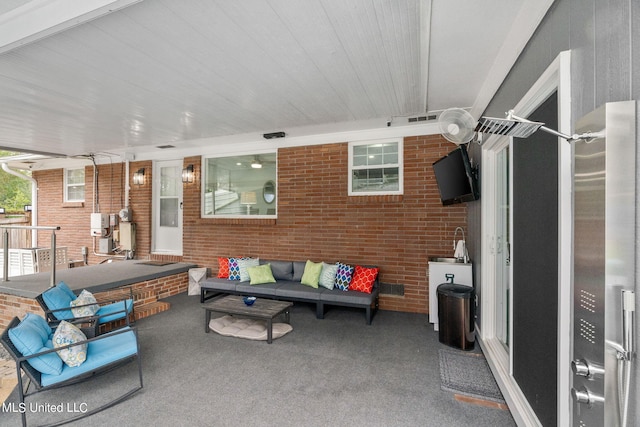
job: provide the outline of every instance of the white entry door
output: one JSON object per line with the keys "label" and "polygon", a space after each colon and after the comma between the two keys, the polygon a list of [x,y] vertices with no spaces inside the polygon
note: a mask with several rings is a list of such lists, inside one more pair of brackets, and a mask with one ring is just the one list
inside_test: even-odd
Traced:
{"label": "white entry door", "polygon": [[172,160],[154,162],[153,179],[153,233],[152,237],[153,247],[153,254],[182,255],[182,244],[183,224],[182,205],[183,199],[181,173],[183,160]]}

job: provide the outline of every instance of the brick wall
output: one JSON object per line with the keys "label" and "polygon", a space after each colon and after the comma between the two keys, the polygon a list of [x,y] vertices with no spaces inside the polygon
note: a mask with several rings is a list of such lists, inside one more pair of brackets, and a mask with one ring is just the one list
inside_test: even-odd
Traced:
{"label": "brick wall", "polygon": [[[466,204],[442,207],[431,164],[456,147],[438,135],[404,138],[404,194],[400,196],[347,196],[348,144],[341,143],[280,149],[278,153],[278,219],[200,219],[200,185],[201,157],[195,156],[183,159],[184,165],[195,165],[195,182],[184,185],[183,257],[170,257],[175,261],[192,262],[217,272],[217,256],[237,256],[241,255],[284,260],[343,261],[353,263],[377,264],[380,268],[380,280],[384,283],[405,285],[405,296],[382,295],[380,303],[381,309],[426,313],[428,309],[428,257],[451,256],[454,230],[458,226],[466,227]],[[33,174],[39,185],[39,202],[48,208],[41,210],[40,225],[62,225],[58,237],[58,246],[70,246],[70,258],[79,257],[79,246],[92,247],[89,233],[91,206],[92,166],[86,169],[86,201],[83,207],[65,207],[62,202],[62,170],[40,171]],[[131,162],[129,179],[138,168],[145,167],[145,186],[131,186],[130,201],[137,227],[138,258],[147,258],[151,247],[151,162]],[[110,211],[110,205],[116,206],[115,213],[121,208],[116,202],[122,199],[121,178],[125,168],[119,164],[99,166],[100,206],[103,212]],[[40,236],[41,245],[48,245],[46,236]],[[109,183],[108,176],[118,180],[113,186]],[[92,257],[92,263],[100,260]]]}
{"label": "brick wall", "polygon": [[[56,232],[56,246],[67,246],[69,259],[82,260],[81,247],[89,248],[89,264],[97,264],[105,258],[93,254],[94,243],[90,233],[90,219],[94,204],[93,187],[93,166],[86,166],[85,171],[85,202],[65,203],[63,193],[64,171],[60,169],[34,171],[33,176],[38,184],[38,225],[43,226],[60,226],[60,230]],[[128,183],[132,182],[133,173],[140,168],[145,168],[145,186],[131,185],[129,197],[134,221],[137,225],[137,243],[140,254],[148,255],[151,245],[151,198],[152,162],[131,162]],[[98,195],[96,201],[96,212],[117,214],[125,205],[123,176],[125,172],[124,162],[116,162],[98,166],[97,171]],[[51,232],[41,230],[38,234],[38,246],[49,247],[51,240]],[[96,253],[98,248],[98,242],[96,238]]]}
{"label": "brick wall", "polygon": [[[149,302],[186,292],[188,288],[189,281],[187,272],[177,274],[137,283],[132,285],[136,300],[136,306]],[[21,318],[28,312],[38,314],[44,317],[44,313],[35,299],[11,295],[0,293],[0,331],[4,330],[11,320],[16,316]],[[115,299],[123,298],[122,289],[114,289],[114,290],[97,293],[95,294],[97,301],[104,301],[111,300],[110,296],[116,296]]]}
{"label": "brick wall", "polygon": [[[381,296],[380,307],[384,309],[424,313],[428,312],[428,258],[432,256],[453,256],[453,232],[457,226],[466,226],[466,204],[442,207],[432,168],[432,163],[456,147],[439,136],[410,137],[404,140],[404,194],[400,196],[347,196],[348,144],[341,143],[280,149],[278,153],[278,219],[232,220],[200,218],[200,179],[184,186],[184,260],[217,270],[217,256],[253,256],[272,259],[325,261],[330,262],[341,260],[352,263],[377,264],[380,268],[380,282],[405,285],[405,296]],[[185,158],[185,164],[195,164],[198,176],[200,169],[200,157]]]}

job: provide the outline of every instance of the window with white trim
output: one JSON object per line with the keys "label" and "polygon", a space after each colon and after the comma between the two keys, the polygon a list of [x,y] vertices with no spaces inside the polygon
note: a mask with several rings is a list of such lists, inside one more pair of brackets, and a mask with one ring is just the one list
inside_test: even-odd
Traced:
{"label": "window with white trim", "polygon": [[348,195],[392,195],[403,194],[403,143],[401,138],[385,140],[358,142],[349,142],[349,164]]}
{"label": "window with white trim", "polygon": [[85,199],[85,171],[84,167],[79,169],[64,169],[64,202],[83,202]]}
{"label": "window with white trim", "polygon": [[254,217],[277,218],[277,152],[264,152],[259,154],[227,156],[223,157],[203,157],[202,213],[202,218],[242,218],[250,215]]}

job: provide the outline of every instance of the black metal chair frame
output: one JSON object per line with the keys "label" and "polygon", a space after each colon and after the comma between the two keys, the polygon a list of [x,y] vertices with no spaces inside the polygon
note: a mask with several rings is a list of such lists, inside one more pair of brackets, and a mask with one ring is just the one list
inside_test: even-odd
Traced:
{"label": "black metal chair frame", "polygon": [[[118,397],[98,407],[74,417],[45,425],[49,427],[61,425],[84,418],[111,407],[125,400],[135,393],[143,388],[142,367],[137,329],[133,327],[120,329],[76,343],[27,356],[23,356],[13,344],[8,334],[10,329],[18,325],[20,321],[19,317],[14,317],[0,337],[2,343],[16,363],[19,396],[21,407],[26,406],[25,401],[26,397],[44,391],[80,383],[93,377],[107,373],[136,359],[138,367],[139,384]],[[136,337],[137,349],[135,354],[110,363],[88,372],[76,376],[65,381],[47,386],[41,385],[41,373],[34,368],[28,363],[29,359],[63,349],[106,338],[128,332],[132,330]],[[26,411],[22,411],[21,415],[23,427],[27,426]],[[25,388],[22,373],[26,376],[27,383]],[[29,388],[33,383],[35,390],[29,393]]]}
{"label": "black metal chair frame", "polygon": [[[65,320],[78,326],[89,339],[100,334],[100,327],[99,318],[109,316],[122,312],[126,312],[126,301],[125,304],[125,310],[107,314],[103,316],[92,316],[80,317],[69,319],[59,319],[55,316],[55,312],[70,311],[72,307],[68,307],[50,310],[44,300],[43,295],[44,292],[34,297],[44,312],[48,324],[54,329],[59,324],[61,320]],[[132,300],[131,314],[123,316],[126,318],[126,325],[135,324],[135,305],[133,302],[133,293],[132,288],[129,288],[130,299]],[[102,300],[97,303],[99,305],[105,305],[125,300],[115,300]],[[79,308],[89,306],[95,304],[86,304],[73,307],[74,308]]]}

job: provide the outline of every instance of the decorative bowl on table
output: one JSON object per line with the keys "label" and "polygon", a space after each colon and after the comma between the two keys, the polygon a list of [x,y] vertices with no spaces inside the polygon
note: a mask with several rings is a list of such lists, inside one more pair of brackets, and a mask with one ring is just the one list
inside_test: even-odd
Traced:
{"label": "decorative bowl on table", "polygon": [[256,300],[256,297],[252,296],[244,296],[243,299],[244,303],[248,306],[249,306],[253,305]]}

